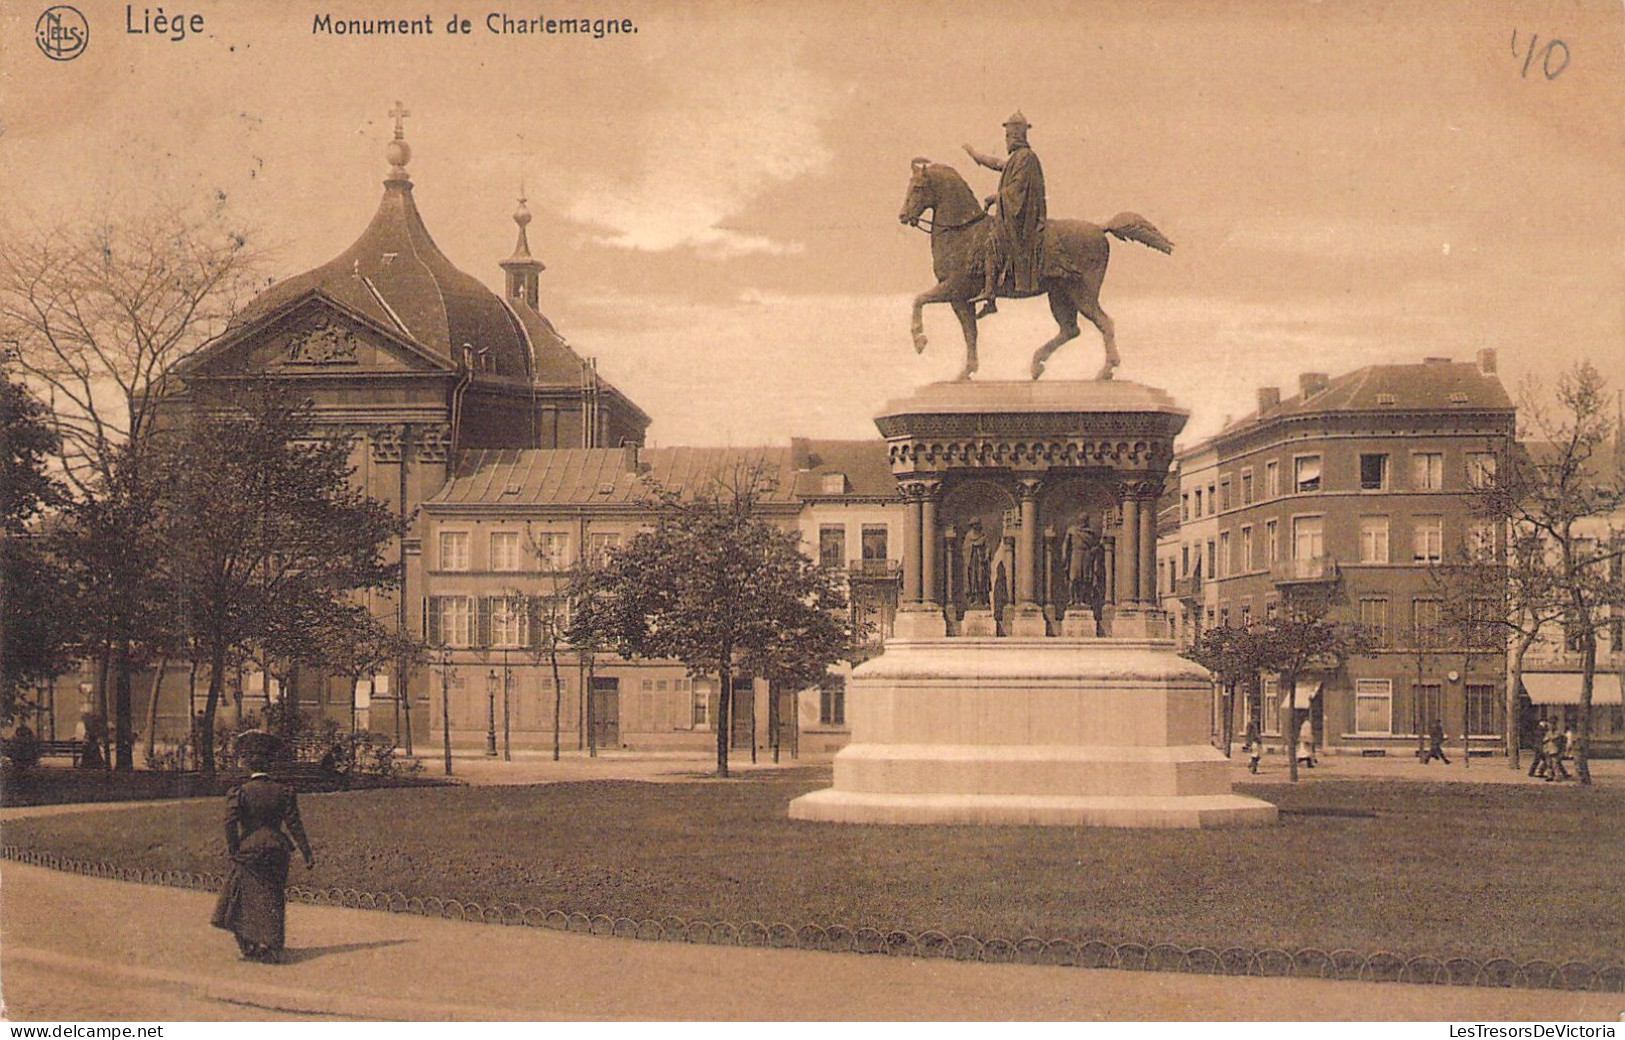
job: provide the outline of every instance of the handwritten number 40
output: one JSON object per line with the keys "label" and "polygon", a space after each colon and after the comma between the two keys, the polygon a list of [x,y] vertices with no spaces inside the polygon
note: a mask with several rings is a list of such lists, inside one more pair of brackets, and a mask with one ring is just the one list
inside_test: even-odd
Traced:
{"label": "handwritten number 40", "polygon": [[[1569,65],[1571,56],[1569,49],[1562,40],[1554,39],[1549,41],[1541,48],[1539,34],[1531,34],[1527,48],[1523,54],[1522,76],[1527,76],[1537,54],[1541,56],[1540,68],[1548,82],[1558,77]],[[1519,57],[1518,31],[1514,28],[1511,45],[1514,57]]]}

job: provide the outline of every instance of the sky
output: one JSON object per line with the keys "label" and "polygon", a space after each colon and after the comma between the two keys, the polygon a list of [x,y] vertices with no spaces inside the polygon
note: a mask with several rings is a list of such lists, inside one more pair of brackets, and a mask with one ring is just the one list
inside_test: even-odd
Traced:
{"label": "sky", "polygon": [[[1253,409],[1257,386],[1296,387],[1299,374],[1496,350],[1509,390],[1587,357],[1625,388],[1625,9],[1619,2],[1243,3],[618,3],[570,10],[528,0],[193,2],[174,8],[77,0],[92,36],[74,61],[48,61],[33,40],[43,1],[0,8],[0,221],[41,223],[139,209],[160,196],[225,196],[234,213],[272,251],[267,275],[284,278],[330,259],[361,234],[381,195],[392,105],[404,103],[416,201],[436,242],[459,267],[499,289],[521,178],[529,201],[531,251],[545,263],[540,307],[578,351],[652,416],[655,445],[779,444],[791,436],[868,438],[886,401],[957,373],[963,356],[959,328],[946,307],[926,308],[927,351],[916,356],[908,332],[910,299],[933,284],[927,236],[896,220],[915,155],[954,164],[980,196],[994,190],[998,175],[972,165],[960,145],[1000,152],[1003,120],[1020,108],[1045,171],[1050,215],[1102,222],[1122,210],[1143,214],[1176,243],[1171,256],[1115,241],[1101,303],[1116,323],[1122,378],[1165,388],[1192,413],[1186,443]],[[1055,325],[1043,300],[1011,301],[981,327],[982,379],[1019,379]],[[602,38],[486,32],[486,14],[632,18],[638,32]],[[432,37],[333,36],[312,31],[316,14],[434,19]],[[1099,336],[1089,325],[1053,358],[1046,379],[1090,379],[1103,361]],[[202,15],[201,34],[129,33],[150,13]],[[468,37],[443,32],[453,15],[473,23]]]}

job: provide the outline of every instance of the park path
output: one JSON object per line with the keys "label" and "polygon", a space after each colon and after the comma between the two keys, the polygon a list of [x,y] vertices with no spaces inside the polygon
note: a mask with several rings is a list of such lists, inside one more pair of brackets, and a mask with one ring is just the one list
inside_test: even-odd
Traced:
{"label": "park path", "polygon": [[0,973],[7,1019],[36,1021],[372,1020],[1340,1020],[1619,1020],[1625,995],[1246,978],[964,963],[877,956],[654,943],[306,905],[289,907],[290,964],[266,965],[238,961],[230,936],[207,926],[213,897],[207,893],[98,879],[6,862],[0,892]]}

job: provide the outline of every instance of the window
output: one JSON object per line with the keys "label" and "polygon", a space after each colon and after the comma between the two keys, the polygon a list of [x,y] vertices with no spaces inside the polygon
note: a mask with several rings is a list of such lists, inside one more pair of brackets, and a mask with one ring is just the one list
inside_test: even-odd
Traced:
{"label": "window", "polygon": [[1199,488],[1194,491],[1195,501],[1195,512],[1198,517],[1203,516],[1203,491]]}
{"label": "window", "polygon": [[1230,608],[1227,606],[1222,606],[1219,611],[1219,624],[1226,628],[1230,627]]}
{"label": "window", "polygon": [[1621,613],[1622,608],[1616,605],[1610,608],[1610,614],[1607,627],[1609,635],[1609,644],[1610,652],[1616,654],[1625,653],[1625,617]]}
{"label": "window", "polygon": [[439,559],[440,569],[444,571],[465,571],[469,569],[469,534],[465,531],[441,531],[440,536],[440,554]]}
{"label": "window", "polygon": [[861,533],[861,542],[862,558],[865,563],[882,563],[888,559],[888,528],[884,525],[863,525]]}
{"label": "window", "polygon": [[1468,452],[1466,458],[1467,483],[1470,489],[1479,490],[1488,489],[1494,485],[1496,474],[1496,455],[1492,452]]}
{"label": "window", "polygon": [[534,536],[535,551],[545,570],[560,571],[567,569],[569,565],[569,548],[568,535],[561,532],[542,532]]}
{"label": "window", "polygon": [[1416,597],[1413,601],[1412,617],[1413,645],[1425,647],[1439,645],[1441,607],[1440,600]]}
{"label": "window", "polygon": [[1268,461],[1265,468],[1265,493],[1268,498],[1274,498],[1280,495],[1280,469],[1278,461]]}
{"label": "window", "polygon": [[1413,560],[1419,563],[1438,563],[1442,561],[1443,527],[1443,518],[1439,516],[1420,516],[1415,518]]}
{"label": "window", "polygon": [[1383,490],[1388,488],[1388,454],[1361,454],[1359,458],[1360,472],[1360,490]]}
{"label": "window", "polygon": [[489,565],[491,571],[511,572],[520,570],[520,540],[519,533],[515,531],[492,531],[489,537]]}
{"label": "window", "polygon": [[1214,577],[1223,577],[1231,575],[1234,571],[1231,549],[1230,532],[1226,531],[1219,534],[1219,557],[1218,562],[1220,569],[1214,572]]}
{"label": "window", "polygon": [[1218,505],[1218,499],[1215,485],[1209,485],[1207,489],[1208,499],[1208,514],[1212,515],[1217,511]]}
{"label": "window", "polygon": [[1321,488],[1322,467],[1320,455],[1300,456],[1294,460],[1294,486],[1297,493],[1318,492]]}
{"label": "window", "polygon": [[1293,517],[1293,560],[1311,560],[1324,556],[1323,539],[1323,517],[1317,516]]}
{"label": "window", "polygon": [[1265,616],[1267,620],[1272,620],[1277,617],[1279,608],[1279,603],[1277,599],[1272,598],[1265,601]]}
{"label": "window", "polygon": [[845,726],[845,678],[841,676],[826,676],[820,687],[820,709],[819,722],[824,725]]}
{"label": "window", "polygon": [[529,645],[529,617],[524,601],[516,597],[493,597],[488,599],[490,640],[489,645],[496,648],[516,648]]}
{"label": "window", "polygon": [[1388,645],[1388,599],[1379,597],[1359,599],[1360,623],[1370,636],[1375,646],[1383,647]]}
{"label": "window", "polygon": [[1255,567],[1253,532],[1252,525],[1240,527],[1239,538],[1240,569],[1245,573],[1251,573]]}
{"label": "window", "polygon": [[1191,518],[1190,505],[1190,494],[1187,492],[1181,494],[1181,516],[1182,520],[1188,520]]}
{"label": "window", "polygon": [[1264,541],[1265,564],[1272,567],[1276,562],[1279,555],[1278,521],[1274,519],[1266,520],[1265,526]]}
{"label": "window", "polygon": [[845,494],[847,490],[847,483],[845,474],[840,472],[822,474],[821,481],[821,492],[826,495],[838,495]]}
{"label": "window", "polygon": [[1210,539],[1206,543],[1206,554],[1207,572],[1208,576],[1215,578],[1219,576],[1216,566],[1217,562],[1216,545],[1214,541]]}
{"label": "window", "polygon": [[1280,730],[1280,696],[1278,680],[1262,680],[1260,687],[1263,710],[1263,731],[1268,734],[1278,734]]}
{"label": "window", "polygon": [[1360,562],[1370,564],[1385,564],[1390,562],[1389,547],[1389,518],[1385,516],[1363,516],[1360,522]]}
{"label": "window", "polygon": [[1415,490],[1433,491],[1442,489],[1443,463],[1443,454],[1435,452],[1418,452],[1413,455],[1413,486]]}
{"label": "window", "polygon": [[1488,684],[1469,684],[1465,688],[1467,723],[1468,734],[1472,736],[1495,736],[1500,734],[1500,712],[1501,700],[1497,695],[1496,687]]}
{"label": "window", "polygon": [[1442,724],[1445,720],[1443,709],[1443,687],[1437,683],[1413,684],[1416,707],[1415,715],[1411,723],[1417,733],[1425,733],[1429,731],[1433,722],[1437,720]]}
{"label": "window", "polygon": [[1240,609],[1240,625],[1244,630],[1252,625],[1252,609],[1249,602],[1242,605]]}
{"label": "window", "polygon": [[706,682],[695,681],[692,686],[691,705],[692,703],[691,724],[693,728],[710,728],[710,685]]}
{"label": "window", "polygon": [[1482,521],[1474,521],[1469,524],[1466,534],[1465,548],[1469,559],[1484,561],[1492,560],[1495,555],[1495,526],[1492,522]]}
{"label": "window", "polygon": [[456,647],[469,647],[472,643],[472,610],[470,598],[461,596],[437,596],[428,598],[426,614],[428,642],[433,646]]}
{"label": "window", "polygon": [[1184,545],[1181,549],[1181,572],[1182,576],[1189,576],[1190,572],[1190,545]]}
{"label": "window", "polygon": [[610,551],[619,547],[622,535],[618,532],[596,532],[589,535],[588,546],[588,554],[590,561],[596,565],[601,565],[607,562]]}
{"label": "window", "polygon": [[1392,733],[1392,681],[1385,679],[1357,679],[1355,686],[1355,734],[1387,735]]}
{"label": "window", "polygon": [[1219,509],[1222,511],[1227,511],[1232,508],[1231,485],[1230,478],[1226,478],[1221,481],[1220,488],[1220,502]]}
{"label": "window", "polygon": [[819,530],[819,562],[824,568],[837,569],[844,568],[847,564],[845,544],[845,527],[841,525],[822,525]]}
{"label": "window", "polygon": [[1254,490],[1253,475],[1250,470],[1244,470],[1241,476],[1241,483],[1242,505],[1251,505],[1254,501]]}

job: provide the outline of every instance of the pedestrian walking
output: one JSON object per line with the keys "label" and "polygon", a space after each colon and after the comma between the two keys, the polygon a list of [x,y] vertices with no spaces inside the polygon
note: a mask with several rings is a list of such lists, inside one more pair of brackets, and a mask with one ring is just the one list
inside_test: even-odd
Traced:
{"label": "pedestrian walking", "polygon": [[1315,768],[1315,749],[1312,724],[1309,718],[1305,717],[1300,726],[1298,739],[1297,760],[1307,768]]}
{"label": "pedestrian walking", "polygon": [[1549,779],[1562,780],[1570,780],[1572,776],[1567,769],[1565,763],[1573,760],[1573,729],[1568,729],[1559,734],[1553,726],[1552,733],[1553,748],[1549,754]]}
{"label": "pedestrian walking", "polygon": [[1257,721],[1249,720],[1246,731],[1245,740],[1245,748],[1249,757],[1249,773],[1258,774],[1262,750],[1262,742]]}
{"label": "pedestrian walking", "polygon": [[1554,727],[1548,726],[1545,730],[1542,746],[1542,756],[1544,760],[1543,777],[1548,782],[1570,778],[1562,763],[1563,745],[1563,737]]}
{"label": "pedestrian walking", "polygon": [[1428,749],[1421,762],[1425,765],[1436,758],[1446,765],[1450,765],[1450,760],[1445,756],[1444,747],[1446,736],[1441,722],[1436,719],[1432,722],[1428,736],[1429,744]]}
{"label": "pedestrian walking", "polygon": [[243,959],[277,963],[285,942],[286,888],[292,850],[297,844],[308,870],[314,866],[313,854],[300,817],[294,787],[274,780],[268,774],[274,737],[266,734],[247,755],[251,778],[228,793],[225,835],[231,866],[212,917],[213,926],[234,932]]}
{"label": "pedestrian walking", "polygon": [[1548,724],[1543,718],[1538,724],[1536,730],[1532,733],[1529,741],[1532,760],[1527,775],[1531,777],[1544,777],[1549,774],[1550,770],[1545,749],[1549,731]]}

